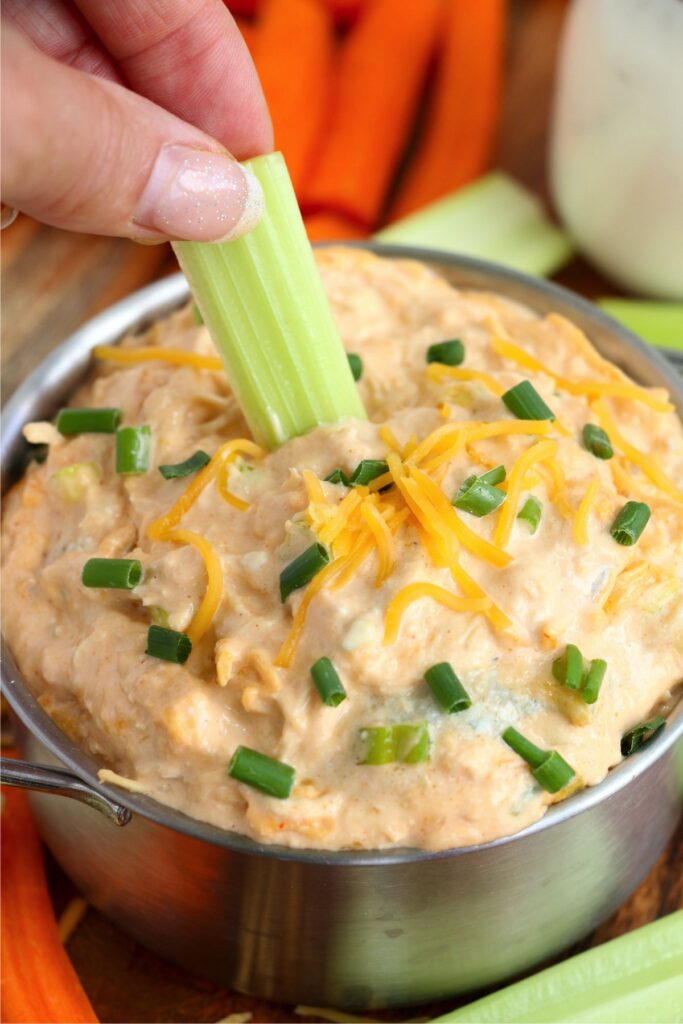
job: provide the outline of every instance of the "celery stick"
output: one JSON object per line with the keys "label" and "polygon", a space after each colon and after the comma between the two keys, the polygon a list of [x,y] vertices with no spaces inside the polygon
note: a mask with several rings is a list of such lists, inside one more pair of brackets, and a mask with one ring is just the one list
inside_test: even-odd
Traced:
{"label": "celery stick", "polygon": [[365,413],[342,344],[335,326],[282,155],[275,153],[245,162],[260,181],[265,197],[265,212],[258,226],[244,237],[231,242],[212,244],[175,242],[173,247],[221,357],[229,380],[256,441],[271,448],[318,425],[336,422],[346,417],[365,418]]}
{"label": "celery stick", "polygon": [[493,172],[467,186],[380,230],[374,237],[379,242],[415,245],[491,260],[524,272],[540,276],[549,275],[564,265],[573,255],[572,244],[566,235],[548,219],[539,200],[520,184],[501,172]]}
{"label": "celery stick", "polygon": [[616,298],[601,298],[596,300],[596,304],[608,314],[638,335],[647,342],[655,346],[683,353],[683,303]]}
{"label": "celery stick", "polygon": [[678,911],[648,925],[575,956],[539,973],[436,1019],[455,1024],[553,1024],[564,1022],[595,1024],[663,1024],[683,1020],[683,911]]}

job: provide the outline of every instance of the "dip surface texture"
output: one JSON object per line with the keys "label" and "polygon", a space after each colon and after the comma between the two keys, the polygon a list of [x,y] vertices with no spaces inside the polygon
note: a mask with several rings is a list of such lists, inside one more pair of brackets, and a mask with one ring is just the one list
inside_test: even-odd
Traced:
{"label": "dip surface texture", "polygon": [[[559,316],[542,317],[493,295],[458,291],[423,266],[344,249],[327,249],[316,255],[345,347],[363,358],[361,391],[370,419],[321,428],[262,456],[247,444],[229,449],[200,474],[166,481],[156,468],[249,436],[221,370],[150,360],[123,364],[104,360],[72,400],[76,407],[119,407],[124,425],[149,425],[152,445],[148,472],[117,476],[113,434],[58,435],[47,425],[32,425],[30,436],[51,440],[45,464],[33,463],[6,500],[3,536],[4,631],[28,685],[61,728],[110,769],[136,782],[142,791],[197,818],[269,843],[330,849],[410,846],[436,850],[486,841],[521,830],[578,786],[596,784],[620,759],[621,735],[668,701],[683,676],[683,432],[663,393],[639,388],[597,354],[576,328]],[[289,799],[275,799],[227,776],[227,765],[240,744],[294,766],[296,780]],[[429,736],[428,760],[363,765],[372,727],[424,723]],[[557,750],[576,772],[575,782],[554,797],[539,786],[526,763],[500,738],[509,725],[545,750]],[[125,352],[156,345],[215,358],[211,339],[186,308],[122,345]],[[552,665],[574,643],[587,660],[605,659],[608,671],[593,705],[553,677]],[[501,465],[506,468],[502,504],[481,519],[449,504],[465,479]],[[84,563],[91,557],[140,559],[144,580],[132,591],[85,588],[80,580]],[[280,602],[279,580],[282,569],[318,540],[330,551],[330,569]],[[185,665],[170,664],[144,654],[151,621],[191,634],[195,647]],[[449,714],[436,702],[423,674],[440,661],[450,663],[472,701],[468,709]],[[521,425],[499,396],[526,378],[558,418]],[[621,546],[609,530],[627,500],[647,502],[653,514],[636,545]],[[325,706],[313,684],[309,667],[322,656],[332,659],[348,697],[336,707]],[[363,459],[389,460],[389,474],[365,488],[324,481],[338,466],[347,477]],[[429,345],[456,337],[465,347],[465,360],[456,368],[426,362]],[[581,442],[585,423],[608,425],[615,457],[598,459]],[[536,533],[516,514],[531,495],[543,506]],[[193,483],[198,495],[174,521],[161,520]],[[214,558],[208,594],[206,558]]]}

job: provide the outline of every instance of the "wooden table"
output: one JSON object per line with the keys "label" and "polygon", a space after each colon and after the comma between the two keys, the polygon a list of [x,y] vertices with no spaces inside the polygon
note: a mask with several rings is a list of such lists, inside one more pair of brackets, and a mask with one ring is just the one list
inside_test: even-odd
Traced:
{"label": "wooden table", "polygon": [[[3,393],[10,393],[51,348],[92,315],[150,281],[177,268],[168,246],[139,246],[123,240],[67,234],[22,217],[2,235],[3,298]],[[212,1022],[232,1013],[251,1012],[254,1021],[301,1021],[291,1008],[263,1002],[230,992],[172,966],[139,946],[91,908],[68,941],[68,950],[102,1022]],[[558,38],[566,8],[566,0],[515,0],[510,26],[504,103],[496,164],[546,198],[546,142]],[[683,906],[683,827],[654,869],[628,902],[577,949],[598,944]],[[616,290],[578,259],[557,277],[562,283],[590,297]],[[60,911],[74,894],[69,883],[54,863],[48,864],[56,908]],[[377,1015],[386,1019],[403,1019],[414,1015],[410,1012]]]}

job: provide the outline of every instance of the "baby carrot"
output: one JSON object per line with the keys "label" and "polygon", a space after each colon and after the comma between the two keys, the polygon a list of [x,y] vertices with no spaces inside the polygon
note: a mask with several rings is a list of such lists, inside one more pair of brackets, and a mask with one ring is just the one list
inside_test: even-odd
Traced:
{"label": "baby carrot", "polygon": [[440,0],[375,0],[364,9],[342,46],[333,90],[330,117],[321,140],[320,151],[304,186],[303,205],[305,212],[334,211],[354,219],[369,228],[377,221],[399,159],[408,139],[426,71],[435,44],[442,6]]}
{"label": "baby carrot", "polygon": [[311,214],[303,218],[310,242],[320,241],[358,239],[367,237],[367,231],[356,222],[338,214],[322,212]]}
{"label": "baby carrot", "polygon": [[506,0],[448,0],[443,47],[423,133],[391,213],[391,219],[397,219],[458,188],[480,175],[487,168],[493,147],[499,110],[505,30]]}
{"label": "baby carrot", "polygon": [[283,152],[296,194],[300,195],[302,183],[322,130],[331,81],[334,42],[332,17],[326,6],[315,0],[265,0],[261,6],[256,37],[252,53],[270,110],[274,129],[275,147]]}

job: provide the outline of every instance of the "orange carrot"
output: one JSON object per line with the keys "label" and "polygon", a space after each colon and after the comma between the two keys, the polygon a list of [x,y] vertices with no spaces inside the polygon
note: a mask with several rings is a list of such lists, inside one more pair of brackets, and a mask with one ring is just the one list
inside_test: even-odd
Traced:
{"label": "orange carrot", "polygon": [[[353,22],[369,0],[320,0],[334,18],[336,23],[340,25],[347,25]],[[264,5],[263,0],[224,0],[233,15],[246,15],[251,16],[258,13]]]}
{"label": "orange carrot", "polygon": [[261,9],[253,55],[273,121],[275,144],[284,154],[295,190],[298,195],[321,133],[331,85],[334,41],[333,20],[326,6],[315,0],[264,0]]}
{"label": "orange carrot", "polygon": [[260,6],[259,0],[223,0],[233,16],[238,15],[242,15],[251,16],[255,14]]}
{"label": "orange carrot", "polygon": [[462,186],[482,173],[488,166],[494,144],[500,103],[505,34],[506,0],[449,0],[444,33],[443,47],[423,133],[391,213],[391,219],[399,218]]}
{"label": "orange carrot", "polygon": [[358,239],[367,238],[367,231],[356,222],[337,214],[331,213],[318,213],[305,216],[304,221],[310,242]]}
{"label": "orange carrot", "polygon": [[0,971],[2,998],[2,1020],[8,1024],[32,1022],[81,1024],[98,1020],[61,942],[47,887],[41,848],[25,793],[5,787],[3,791],[2,825],[1,880],[2,911],[1,920],[2,960]]}
{"label": "orange carrot", "polygon": [[255,22],[242,16],[236,16],[235,21],[246,44],[248,49],[253,56],[258,30]]}
{"label": "orange carrot", "polygon": [[439,0],[371,0],[342,45],[329,122],[321,141],[321,150],[304,188],[303,205],[306,212],[333,210],[355,219],[370,229],[377,221],[399,159],[408,139],[425,75],[435,44],[442,5]]}

